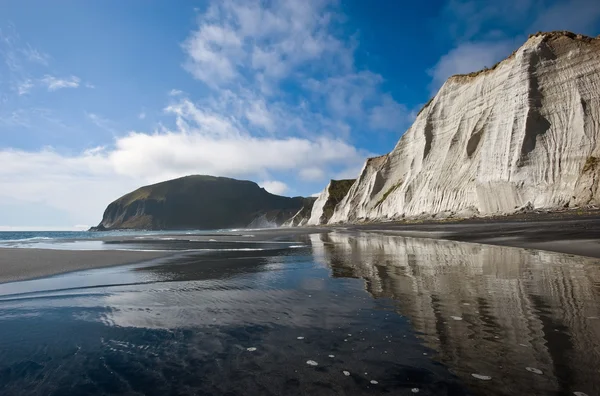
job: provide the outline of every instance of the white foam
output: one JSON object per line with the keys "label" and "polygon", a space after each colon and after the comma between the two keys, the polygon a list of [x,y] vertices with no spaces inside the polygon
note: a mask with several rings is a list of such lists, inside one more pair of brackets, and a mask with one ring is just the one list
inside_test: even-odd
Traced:
{"label": "white foam", "polygon": [[0,243],[5,243],[24,242],[32,242],[38,240],[51,240],[54,238],[46,237],[33,237],[29,238],[18,239],[6,240],[0,240]]}

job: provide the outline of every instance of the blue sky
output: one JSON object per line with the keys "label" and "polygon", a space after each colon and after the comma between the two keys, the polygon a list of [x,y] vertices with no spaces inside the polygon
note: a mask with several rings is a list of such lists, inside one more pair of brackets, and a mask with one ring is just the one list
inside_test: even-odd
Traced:
{"label": "blue sky", "polygon": [[600,1],[507,0],[501,1],[450,0],[425,2],[341,0],[216,0],[176,2],[160,1],[45,1],[17,0],[0,2],[0,229],[60,229],[97,225],[108,202],[142,185],[188,174],[212,174],[254,180],[272,192],[287,195],[311,195],[321,190],[331,178],[356,177],[366,157],[388,153],[411,123],[417,112],[451,74],[472,72],[503,59],[524,42],[530,32],[565,29],[594,36],[600,34]]}

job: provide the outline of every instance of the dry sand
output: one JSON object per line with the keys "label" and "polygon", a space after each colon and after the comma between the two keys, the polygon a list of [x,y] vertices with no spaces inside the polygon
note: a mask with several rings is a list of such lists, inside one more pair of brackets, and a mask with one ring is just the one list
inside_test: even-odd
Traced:
{"label": "dry sand", "polygon": [[136,263],[166,256],[169,253],[161,252],[111,251],[81,251],[11,248],[0,248],[0,283],[43,277],[63,273],[80,270]]}

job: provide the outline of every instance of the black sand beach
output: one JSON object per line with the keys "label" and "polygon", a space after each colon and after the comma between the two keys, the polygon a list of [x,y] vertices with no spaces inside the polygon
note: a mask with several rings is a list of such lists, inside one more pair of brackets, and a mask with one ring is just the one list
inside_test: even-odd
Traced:
{"label": "black sand beach", "polygon": [[[418,238],[425,238],[449,240],[544,250],[576,255],[600,258],[600,214],[593,213],[581,216],[564,214],[534,215],[495,219],[473,219],[451,222],[397,223],[382,223],[319,227],[283,228],[255,230],[240,230],[199,235],[171,234],[166,238],[157,239],[159,235],[142,239],[129,239],[125,237],[99,237],[94,240],[107,246],[109,250],[68,250],[46,249],[0,249],[0,283],[54,275],[74,271],[135,263],[176,254],[184,247],[192,249],[218,247],[217,245],[193,246],[194,243],[213,242],[228,242],[253,243],[295,239],[309,234],[333,232],[350,233],[362,232]],[[117,250],[121,245],[135,245],[137,251]]]}
{"label": "black sand beach", "polygon": [[596,212],[589,213],[582,215],[576,215],[568,213],[533,214],[512,216],[501,218],[485,218],[456,221],[412,223],[381,223],[350,226],[349,229],[361,230],[408,237],[441,239],[544,250],[600,258],[600,214]]}
{"label": "black sand beach", "polygon": [[[274,394],[302,395],[361,394],[483,395],[502,396],[520,394],[589,396],[599,394],[600,346],[600,263],[596,246],[600,229],[597,217],[582,219],[545,219],[541,221],[473,221],[454,224],[379,224],[268,230],[243,230],[198,234],[99,237],[88,241],[57,241],[40,244],[51,249],[0,249],[2,280],[0,284],[0,395],[55,395]],[[535,249],[541,244],[570,254]]]}
{"label": "black sand beach", "polygon": [[2,248],[0,252],[0,282],[11,282],[54,275],[69,272],[97,268],[135,263],[163,257],[166,253],[153,252],[109,251],[82,251],[60,250],[40,249]]}

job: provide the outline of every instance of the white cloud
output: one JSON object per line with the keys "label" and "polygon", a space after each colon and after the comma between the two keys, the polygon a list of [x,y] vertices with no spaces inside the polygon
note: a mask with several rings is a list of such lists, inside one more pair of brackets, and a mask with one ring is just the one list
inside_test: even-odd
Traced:
{"label": "white cloud", "polygon": [[19,95],[23,95],[29,93],[30,91],[34,86],[34,84],[31,79],[27,79],[17,85],[17,91]]}
{"label": "white cloud", "polygon": [[288,190],[288,186],[284,183],[280,181],[264,181],[260,183],[259,184],[259,185],[272,194],[281,195],[287,191]]}
{"label": "white cloud", "polygon": [[175,96],[182,95],[183,93],[183,91],[176,89],[171,89],[173,90],[169,91],[169,95],[171,96]]}
{"label": "white cloud", "polygon": [[402,132],[410,120],[410,113],[407,108],[407,107],[394,101],[389,95],[385,95],[381,104],[372,108],[369,115],[369,125],[374,129],[381,129]]}
{"label": "white cloud", "polygon": [[[329,174],[341,169],[360,166],[370,153],[362,152],[340,139],[331,137],[306,138],[289,136],[275,137],[252,136],[235,118],[228,118],[204,108],[200,109],[185,98],[169,105],[169,114],[174,115],[176,128],[172,129],[163,128],[152,133],[134,132],[115,138],[113,146],[91,148],[76,155],[65,155],[49,148],[36,152],[0,149],[0,163],[5,164],[0,170],[0,183],[3,187],[0,198],[5,197],[27,204],[36,205],[43,204],[50,208],[68,213],[67,224],[97,224],[108,202],[142,185],[191,174],[207,174],[272,181],[262,185],[273,193],[284,193],[284,185],[269,178],[270,173],[284,173],[291,181],[300,176],[298,170],[317,166]],[[87,117],[100,126],[109,121],[94,113],[86,113]]]}
{"label": "white cloud", "polygon": [[325,173],[322,168],[312,167],[308,167],[310,168],[301,169],[299,173],[299,175],[302,180],[311,181],[318,181],[322,180],[326,177]]}
{"label": "white cloud", "polygon": [[256,126],[261,127],[268,131],[273,131],[274,127],[274,123],[266,107],[264,102],[259,101],[252,104],[246,111],[245,115],[248,121],[252,124]]}
{"label": "white cloud", "polygon": [[80,83],[80,78],[73,76],[68,77],[64,78],[58,78],[54,76],[49,75],[45,75],[41,80],[40,78],[40,83],[44,85],[50,91],[54,91],[59,89],[68,88],[75,88],[79,87]]}
{"label": "white cloud", "polygon": [[177,128],[175,131],[166,130],[161,133],[150,134],[135,132],[116,140],[116,148],[110,155],[111,162],[117,172],[121,174],[155,180],[192,173],[238,176],[258,175],[273,171],[292,171],[310,166],[322,166],[354,164],[361,162],[366,155],[340,139],[323,137],[311,139],[291,136],[277,137],[267,137],[253,136],[234,118],[225,116],[197,107],[189,101],[185,99],[168,107],[167,111],[175,115]]}
{"label": "white cloud", "polygon": [[507,57],[514,49],[514,42],[508,41],[488,42],[480,42],[476,43],[472,42],[465,43],[460,45],[441,57],[438,62],[429,72],[433,80],[430,87],[433,94],[438,90],[448,77],[457,74],[465,74],[483,69],[485,67],[491,67],[499,61]]}
{"label": "white cloud", "polygon": [[146,113],[142,111],[142,112],[138,114],[138,118],[142,120],[146,118]]}
{"label": "white cloud", "polygon": [[333,35],[329,29],[332,18],[331,6],[336,2],[326,0],[310,1],[290,0],[270,2],[264,2],[257,0],[226,0],[212,2],[207,11],[199,16],[199,27],[182,45],[188,56],[185,66],[193,76],[210,86],[217,87],[239,79],[262,80],[271,83],[286,77],[303,66],[309,66],[312,61],[348,64],[352,54],[345,50],[343,43]]}

